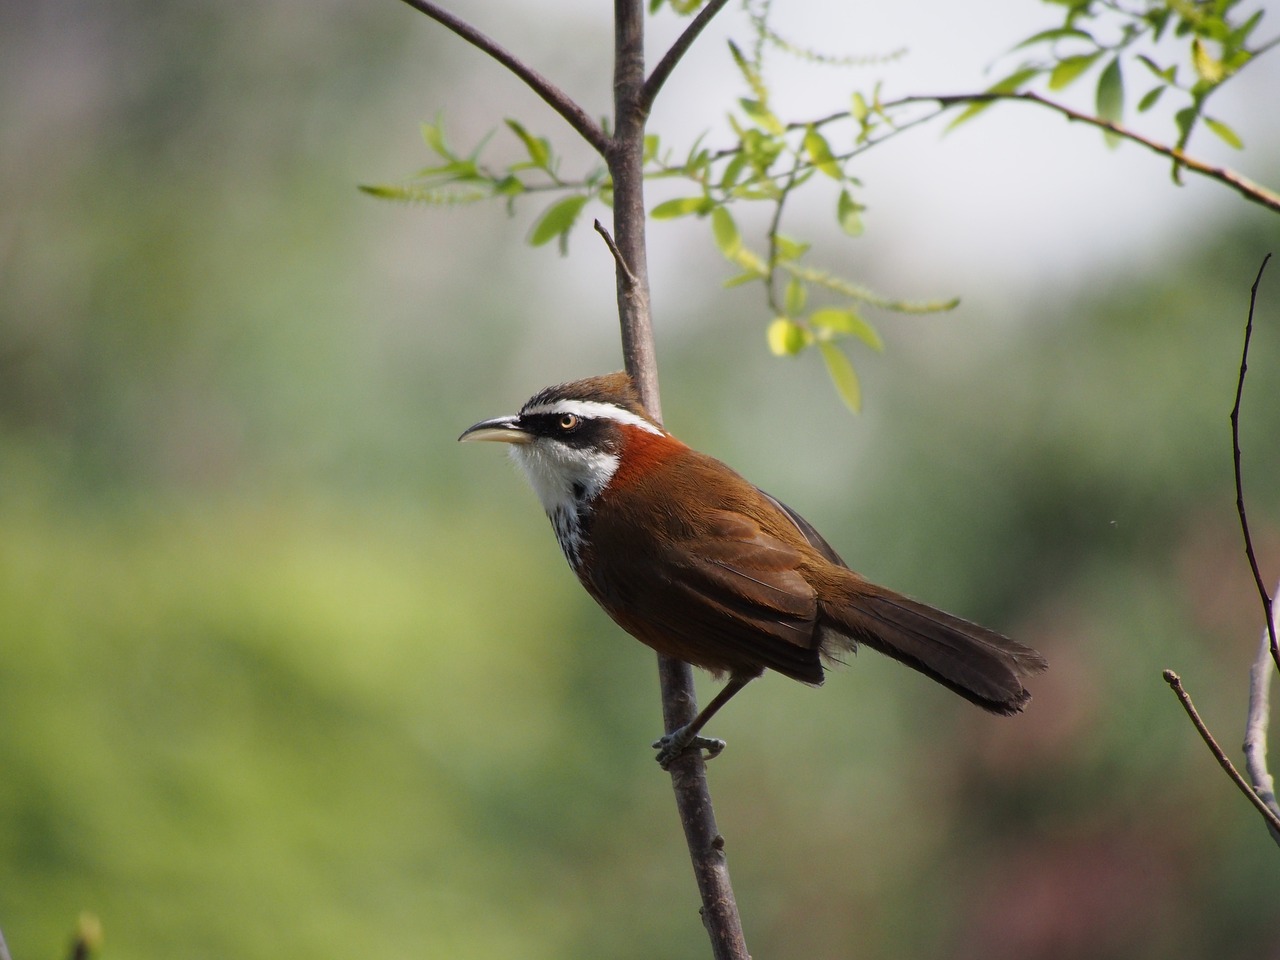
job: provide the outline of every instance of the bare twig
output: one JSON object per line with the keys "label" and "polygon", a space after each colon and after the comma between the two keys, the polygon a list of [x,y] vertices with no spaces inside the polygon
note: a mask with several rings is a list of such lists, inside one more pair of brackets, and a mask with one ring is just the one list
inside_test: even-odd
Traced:
{"label": "bare twig", "polygon": [[635,284],[640,281],[630,269],[608,230],[599,219],[594,219],[593,226],[596,232],[600,234],[613,257],[618,271],[623,274],[629,284]]}
{"label": "bare twig", "polygon": [[958,105],[1000,101],[1019,101],[1033,103],[1057,112],[1070,120],[1088,124],[1140,145],[1158,154],[1172,159],[1181,167],[1226,185],[1247,199],[1280,213],[1280,195],[1252,181],[1230,168],[1216,166],[1189,156],[1180,149],[1153,140],[1117,123],[1075,110],[1032,91],[1003,93],[993,92],[947,95],[918,95],[901,98],[882,104],[885,109],[907,104],[929,102],[938,104],[944,108]]}
{"label": "bare twig", "polygon": [[[1243,748],[1248,772],[1254,790],[1262,801],[1280,817],[1280,806],[1275,795],[1274,782],[1267,765],[1267,735],[1270,718],[1269,698],[1273,663],[1271,652],[1277,626],[1274,608],[1273,615],[1267,628],[1262,631],[1257,655],[1250,669],[1250,684],[1248,718]],[[1280,831],[1268,821],[1268,828],[1274,840],[1280,845]]]}
{"label": "bare twig", "polygon": [[553,83],[475,27],[439,6],[434,0],[402,0],[407,4],[440,23],[466,41],[487,54],[522,80],[549,105],[557,112],[601,155],[606,155],[609,145],[608,138],[602,129],[580,105]]}
{"label": "bare twig", "polygon": [[659,62],[645,83],[641,99],[641,106],[647,116],[660,90],[680,60],[696,40],[703,30],[728,2],[728,0],[711,0],[697,15]]}
{"label": "bare twig", "polygon": [[2,931],[0,931],[0,960],[12,960],[7,947]]}
{"label": "bare twig", "polygon": [[1243,389],[1247,370],[1247,362],[1252,333],[1257,294],[1263,274],[1271,256],[1269,252],[1264,258],[1252,285],[1235,400],[1230,416],[1232,429],[1233,457],[1237,510],[1245,543],[1246,552],[1265,614],[1266,629],[1269,635],[1271,657],[1280,669],[1280,650],[1273,621],[1272,599],[1265,586],[1257,561],[1248,524],[1242,486],[1241,453],[1239,438],[1239,419]]}
{"label": "bare twig", "polygon": [[1183,687],[1180,677],[1174,671],[1166,669],[1163,673],[1163,677],[1173,690],[1202,738],[1220,765],[1241,791],[1259,811],[1267,821],[1271,831],[1280,830],[1280,816],[1271,810],[1234,766],[1218,744],[1199,715],[1189,695]]}

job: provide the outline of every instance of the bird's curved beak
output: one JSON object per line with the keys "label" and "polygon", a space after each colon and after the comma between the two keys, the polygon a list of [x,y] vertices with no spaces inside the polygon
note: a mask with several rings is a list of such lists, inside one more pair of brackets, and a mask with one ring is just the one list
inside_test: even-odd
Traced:
{"label": "bird's curved beak", "polygon": [[482,421],[473,425],[465,430],[458,439],[462,442],[483,441],[491,441],[522,445],[530,444],[535,437],[518,425],[518,417],[510,415]]}

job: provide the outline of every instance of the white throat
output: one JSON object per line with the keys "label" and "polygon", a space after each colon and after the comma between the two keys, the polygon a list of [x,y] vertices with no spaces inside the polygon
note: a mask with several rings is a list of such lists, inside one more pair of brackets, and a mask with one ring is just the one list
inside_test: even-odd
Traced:
{"label": "white throat", "polygon": [[586,507],[608,484],[619,466],[619,456],[595,450],[572,447],[555,439],[541,438],[533,443],[512,446],[510,451],[512,458],[524,472],[553,525],[557,539],[568,561],[576,570],[579,563],[584,531]]}

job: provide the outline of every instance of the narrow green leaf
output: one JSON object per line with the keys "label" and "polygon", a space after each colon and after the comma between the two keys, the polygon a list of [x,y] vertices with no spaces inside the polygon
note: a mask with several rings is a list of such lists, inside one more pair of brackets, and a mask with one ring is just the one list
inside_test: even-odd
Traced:
{"label": "narrow green leaf", "polygon": [[724,282],[723,287],[728,289],[743,285],[750,282],[756,281],[761,279],[761,275],[753,271],[747,271],[730,278]]}
{"label": "narrow green leaf", "polygon": [[1042,31],[1022,41],[1011,49],[1015,50],[1022,49],[1043,42],[1054,41],[1062,39],[1080,39],[1093,43],[1093,37],[1084,31],[1071,27],[1061,27]]}
{"label": "narrow green leaf", "polygon": [[547,169],[550,158],[550,148],[548,143],[545,139],[533,137],[517,120],[506,118],[505,123],[523,143],[529,156],[531,164],[540,169]]}
{"label": "narrow green leaf", "polygon": [[768,344],[772,353],[777,356],[790,356],[800,353],[808,344],[811,335],[794,321],[787,317],[777,317],[770,324],[766,331]]}
{"label": "narrow green leaf", "polygon": [[747,163],[747,158],[744,152],[738,151],[726,165],[719,185],[722,190],[730,190],[736,183]]}
{"label": "narrow green leaf", "polygon": [[786,283],[784,303],[787,313],[794,316],[804,312],[807,300],[807,287],[799,278],[792,276]]}
{"label": "narrow green leaf", "polygon": [[588,199],[586,195],[573,195],[560,200],[548,207],[532,227],[528,241],[531,246],[541,246],[558,236],[566,235],[573,225]]}
{"label": "narrow green leaf", "polygon": [[883,341],[875,328],[853,310],[845,308],[823,308],[813,312],[808,319],[811,325],[858,338],[878,352],[883,352]]}
{"label": "narrow green leaf", "polygon": [[778,263],[790,263],[798,260],[806,254],[812,245],[795,240],[777,233],[774,238],[775,255]]}
{"label": "narrow green leaf", "polygon": [[1096,100],[1097,112],[1100,118],[1118,124],[1123,117],[1124,95],[1123,80],[1119,56],[1110,61],[1100,76],[1097,88]]}
{"label": "narrow green leaf", "polygon": [[[1044,72],[1042,68],[1034,67],[1025,67],[1007,76],[987,89],[986,93],[1001,94],[1014,93],[1037,76]],[[983,101],[970,104],[947,126],[946,131],[951,130],[975,116],[991,106],[993,101]]]}
{"label": "narrow green leaf", "polygon": [[848,190],[842,190],[837,205],[837,220],[843,232],[852,237],[860,236],[864,230],[860,212],[866,209],[864,205],[857,203],[852,197]]}
{"label": "narrow green leaf", "polygon": [[1231,127],[1221,121],[1205,116],[1203,121],[1219,138],[1235,149],[1239,150],[1244,148],[1243,141]]}
{"label": "narrow green leaf", "polygon": [[832,152],[826,139],[811,123],[806,130],[803,141],[803,146],[811,161],[821,172],[838,181],[843,180],[843,173]]}
{"label": "narrow green leaf", "polygon": [[1169,83],[1176,83],[1177,65],[1172,65],[1167,68],[1160,68],[1158,64],[1151,58],[1144,54],[1139,54],[1136,59],[1149,69],[1157,78]]}
{"label": "narrow green leaf", "polygon": [[1138,104],[1137,108],[1140,113],[1148,111],[1159,100],[1166,88],[1163,86],[1158,86],[1147,92],[1141,99]]}
{"label": "narrow green leaf", "polygon": [[673,219],[687,215],[705,213],[711,206],[713,201],[706,197],[686,197],[664,201],[653,208],[650,215],[655,220]]}
{"label": "narrow green leaf", "polygon": [[1048,85],[1051,90],[1058,91],[1064,89],[1086,72],[1096,61],[1101,56],[1102,50],[1089,54],[1070,56],[1058,62],[1051,72]]}
{"label": "narrow green leaf", "polygon": [[726,207],[719,205],[712,209],[710,218],[712,226],[714,240],[718,248],[725,257],[732,260],[739,252],[742,246],[741,236],[732,216]]}
{"label": "narrow green leaf", "polygon": [[421,124],[421,133],[428,148],[443,158],[450,160],[454,159],[454,155],[445,144],[442,127],[439,122],[435,123],[425,123]]}
{"label": "narrow green leaf", "polygon": [[859,379],[849,359],[835,344],[828,342],[818,342],[828,373],[841,399],[854,414],[860,412],[862,399]]}

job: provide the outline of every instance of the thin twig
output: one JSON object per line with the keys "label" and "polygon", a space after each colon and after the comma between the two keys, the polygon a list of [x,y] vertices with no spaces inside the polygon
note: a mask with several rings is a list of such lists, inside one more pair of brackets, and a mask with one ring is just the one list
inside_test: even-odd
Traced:
{"label": "thin twig", "polygon": [[1172,159],[1181,167],[1227,185],[1247,199],[1280,213],[1280,194],[1259,185],[1233,170],[1195,159],[1177,148],[1155,141],[1119,124],[1075,110],[1031,91],[1005,93],[993,92],[947,95],[917,95],[905,97],[883,104],[884,109],[913,103],[932,102],[944,107],[998,101],[1020,101],[1034,103],[1057,112],[1070,120],[1085,123],[1140,145],[1158,154]]}
{"label": "thin twig", "polygon": [[1265,614],[1266,628],[1269,634],[1271,658],[1280,669],[1280,649],[1273,621],[1272,599],[1265,586],[1257,561],[1248,524],[1242,486],[1241,453],[1239,438],[1239,418],[1254,316],[1257,294],[1263,274],[1271,256],[1269,252],[1264,258],[1252,285],[1236,394],[1230,417],[1232,429],[1233,456],[1236,496],[1236,505],[1245,543],[1246,553]]}
{"label": "thin twig", "polygon": [[1163,673],[1163,677],[1176,694],[1186,712],[1219,764],[1243,793],[1265,818],[1272,830],[1280,830],[1280,817],[1268,807],[1234,766],[1213,737],[1199,715],[1189,695],[1183,687],[1180,677],[1174,671],[1166,669]]}
{"label": "thin twig", "polygon": [[7,947],[2,931],[0,931],[0,960],[12,960]]}
{"label": "thin twig", "polygon": [[640,282],[631,270],[608,230],[599,219],[595,219],[593,225],[596,232],[600,234],[611,253],[615,261],[618,271],[623,274],[629,284],[634,285]]}
{"label": "thin twig", "polygon": [[705,28],[722,8],[727,4],[728,0],[710,0],[690,23],[663,57],[645,82],[641,99],[641,107],[647,117],[659,92],[680,60]]}
{"label": "thin twig", "polygon": [[[1262,631],[1257,654],[1250,670],[1248,717],[1243,747],[1248,773],[1256,794],[1275,813],[1280,817],[1280,806],[1275,795],[1274,782],[1267,765],[1267,741],[1270,712],[1269,698],[1273,664],[1271,655],[1272,639],[1277,628],[1274,609],[1273,616],[1266,629]],[[1280,831],[1269,822],[1268,828],[1274,840],[1280,845]]]}
{"label": "thin twig", "polygon": [[609,150],[609,139],[602,129],[580,105],[553,83],[478,29],[441,7],[432,0],[402,0],[407,4],[435,20],[469,43],[487,54],[525,82],[534,92],[557,112],[602,156]]}

